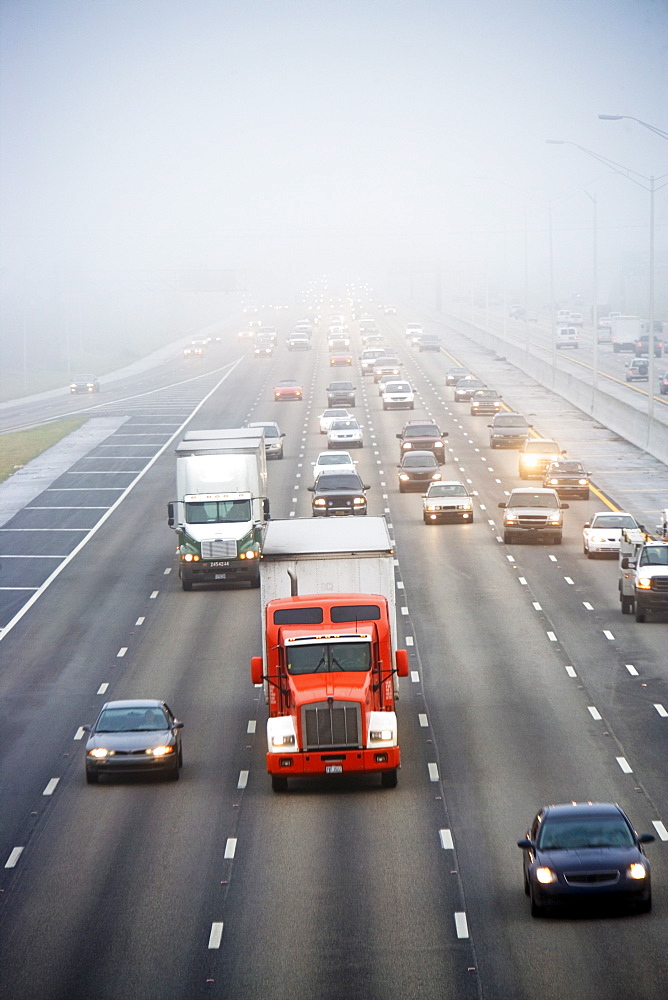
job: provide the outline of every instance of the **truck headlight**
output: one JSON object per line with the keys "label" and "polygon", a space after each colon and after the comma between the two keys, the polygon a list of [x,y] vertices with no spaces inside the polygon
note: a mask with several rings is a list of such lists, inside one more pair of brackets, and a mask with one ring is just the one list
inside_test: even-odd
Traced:
{"label": "truck headlight", "polygon": [[552,516],[549,520],[550,525],[555,526],[560,526],[561,524],[561,520],[560,516]]}
{"label": "truck headlight", "polygon": [[637,589],[644,590],[650,590],[651,588],[652,579],[647,577],[638,577],[636,584]]}
{"label": "truck headlight", "polygon": [[313,505],[318,507],[322,507],[326,506],[326,500],[323,498],[317,498],[316,500],[315,498]]}
{"label": "truck headlight", "polygon": [[291,734],[284,734],[282,735],[274,735],[272,738],[272,745],[277,747],[282,746],[295,746],[295,736]]}
{"label": "truck headlight", "polygon": [[432,481],[437,481],[441,479],[441,473],[439,472],[434,472],[431,477]]}
{"label": "truck headlight", "polygon": [[370,732],[370,739],[373,741],[387,741],[392,739],[393,734],[391,729],[386,729],[384,730],[378,730]]}
{"label": "truck headlight", "polygon": [[400,473],[398,478],[402,481],[408,481],[410,477],[405,473]]}
{"label": "truck headlight", "polygon": [[353,500],[353,505],[360,506],[360,505],[364,505],[366,501],[364,497],[354,497]]}

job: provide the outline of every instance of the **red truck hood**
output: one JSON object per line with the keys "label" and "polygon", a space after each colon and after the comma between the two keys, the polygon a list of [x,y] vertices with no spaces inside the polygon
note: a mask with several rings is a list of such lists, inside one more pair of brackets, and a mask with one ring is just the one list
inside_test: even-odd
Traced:
{"label": "red truck hood", "polygon": [[303,705],[327,701],[330,697],[337,701],[349,701],[372,705],[372,696],[371,687],[372,677],[370,672],[336,672],[290,675],[288,681],[295,708],[300,709]]}

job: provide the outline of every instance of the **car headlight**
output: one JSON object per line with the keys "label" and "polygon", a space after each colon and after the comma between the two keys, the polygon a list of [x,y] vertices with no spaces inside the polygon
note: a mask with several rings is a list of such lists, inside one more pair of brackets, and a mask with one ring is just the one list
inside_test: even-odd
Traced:
{"label": "car headlight", "polygon": [[549,867],[541,866],[542,867],[537,867],[535,873],[537,881],[542,884],[549,884],[557,880],[557,876]]}
{"label": "car headlight", "polygon": [[504,516],[504,524],[516,523],[519,519],[517,514],[510,512],[506,512]]}
{"label": "car headlight", "polygon": [[443,442],[441,441],[435,441],[433,445],[434,448],[443,448],[444,446]]}
{"label": "car headlight", "polygon": [[561,523],[561,519],[560,515],[556,515],[549,518],[549,523],[554,526],[559,526]]}
{"label": "car headlight", "polygon": [[412,449],[412,444],[409,442],[403,442],[402,444],[402,448],[403,450],[407,450]]}
{"label": "car headlight", "polygon": [[652,579],[648,577],[638,577],[636,584],[637,589],[646,590],[650,590],[651,588]]}
{"label": "car headlight", "polygon": [[553,478],[548,481],[549,486],[554,486],[558,485],[559,481],[558,479]]}
{"label": "car headlight", "polygon": [[647,877],[647,872],[645,866],[640,862],[636,862],[629,865],[627,873],[630,878],[636,880],[641,880]]}
{"label": "car headlight", "polygon": [[364,505],[366,501],[364,497],[354,497],[353,500],[353,505]]}
{"label": "car headlight", "polygon": [[532,466],[536,465],[539,460],[537,456],[530,455],[524,456],[524,460],[526,464]]}
{"label": "car headlight", "polygon": [[441,473],[439,472],[434,472],[431,477],[432,481],[436,481],[441,479]]}
{"label": "car headlight", "polygon": [[174,753],[174,746],[160,745],[146,750],[146,754],[156,757],[162,757],[170,755]]}
{"label": "car headlight", "polygon": [[578,481],[578,485],[584,486],[588,485],[588,479],[584,478],[579,480]]}
{"label": "car headlight", "polygon": [[102,747],[98,747],[100,748],[95,748],[88,751],[88,756],[97,759],[103,759],[112,754],[114,752]]}
{"label": "car headlight", "polygon": [[321,507],[326,506],[326,500],[323,498],[318,498],[314,500],[313,505],[316,506]]}

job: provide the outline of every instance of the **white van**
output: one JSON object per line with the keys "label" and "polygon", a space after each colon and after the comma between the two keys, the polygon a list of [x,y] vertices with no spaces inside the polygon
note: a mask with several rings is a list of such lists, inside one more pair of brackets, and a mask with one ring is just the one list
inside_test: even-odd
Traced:
{"label": "white van", "polygon": [[577,349],[579,346],[579,331],[574,327],[571,326],[567,327],[561,327],[556,330],[556,349],[569,348]]}

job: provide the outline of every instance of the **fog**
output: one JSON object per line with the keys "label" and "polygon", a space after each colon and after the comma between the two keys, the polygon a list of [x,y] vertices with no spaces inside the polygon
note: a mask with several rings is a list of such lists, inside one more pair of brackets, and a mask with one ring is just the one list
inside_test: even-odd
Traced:
{"label": "fog", "polygon": [[[665,0],[514,0],[463,4],[445,0],[4,0],[0,3],[2,236],[0,244],[3,359],[11,366],[21,356],[61,363],[61,344],[132,340],[141,332],[149,347],[235,311],[243,297],[291,299],[314,274],[368,278],[384,298],[416,297],[415,305],[432,306],[438,284],[444,300],[504,294],[538,308],[549,302],[549,217],[551,222],[556,300],[592,302],[594,198],[597,211],[599,301],[647,313],[649,192],[569,143],[580,145],[647,178],[668,172],[667,141],[632,120],[600,121],[598,113],[628,115],[665,129],[668,10]],[[657,315],[667,315],[666,189],[655,194]]]}

